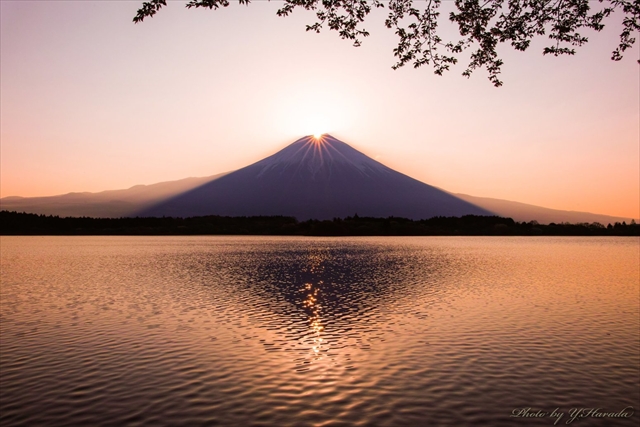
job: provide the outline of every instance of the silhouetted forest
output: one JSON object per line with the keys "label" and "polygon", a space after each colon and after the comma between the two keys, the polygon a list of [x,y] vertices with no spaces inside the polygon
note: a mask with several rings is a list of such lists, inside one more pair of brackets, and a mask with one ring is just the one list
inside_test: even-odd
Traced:
{"label": "silhouetted forest", "polygon": [[293,235],[316,236],[425,236],[434,235],[509,236],[640,236],[640,226],[633,221],[604,225],[597,223],[587,223],[571,224],[567,223],[542,225],[535,222],[517,222],[510,218],[491,216],[436,217],[417,221],[397,217],[381,218],[360,217],[356,215],[342,219],[297,221],[294,217],[276,216],[236,217],[208,216],[185,218],[162,217],[130,218],[116,218],[62,217],[0,211],[0,235]]}

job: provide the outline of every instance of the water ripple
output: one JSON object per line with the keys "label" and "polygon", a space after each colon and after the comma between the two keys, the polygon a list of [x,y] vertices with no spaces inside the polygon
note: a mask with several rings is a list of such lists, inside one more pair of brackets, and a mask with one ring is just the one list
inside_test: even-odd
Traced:
{"label": "water ripple", "polygon": [[[640,406],[640,321],[638,239],[616,238],[420,238],[108,237],[3,237],[1,254],[0,345],[0,425],[132,425],[136,426],[191,425],[267,425],[494,426],[553,425],[554,418],[512,418],[516,408],[550,411],[556,408],[567,413],[573,408],[601,408],[604,413]],[[577,426],[637,425],[637,415],[627,418],[583,418],[576,421]]]}

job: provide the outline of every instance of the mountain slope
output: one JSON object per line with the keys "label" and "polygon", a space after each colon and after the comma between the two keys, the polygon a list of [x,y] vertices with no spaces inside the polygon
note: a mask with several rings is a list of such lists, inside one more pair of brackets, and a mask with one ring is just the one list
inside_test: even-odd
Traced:
{"label": "mountain slope", "polygon": [[387,167],[329,135],[324,135],[319,141],[310,136],[299,139],[275,154],[258,162],[138,212],[139,216],[196,216],[213,214],[231,216],[276,215],[293,216],[300,220],[313,219],[327,219],[354,215],[380,217],[396,216],[417,219],[429,218],[435,216],[459,216],[468,214],[487,215],[492,213],[441,190],[416,180]]}

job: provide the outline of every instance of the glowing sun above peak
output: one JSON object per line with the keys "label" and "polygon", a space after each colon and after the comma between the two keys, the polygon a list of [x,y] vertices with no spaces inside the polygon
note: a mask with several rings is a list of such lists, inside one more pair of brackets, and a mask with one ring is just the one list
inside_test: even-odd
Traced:
{"label": "glowing sun above peak", "polygon": [[324,134],[325,133],[319,132],[317,132],[313,134],[313,137],[317,140],[321,139]]}

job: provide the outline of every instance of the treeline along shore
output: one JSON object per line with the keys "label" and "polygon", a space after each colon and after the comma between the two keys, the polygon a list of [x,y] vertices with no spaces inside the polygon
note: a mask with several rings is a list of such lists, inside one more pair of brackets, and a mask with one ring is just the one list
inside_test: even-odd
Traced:
{"label": "treeline along shore", "polygon": [[342,219],[297,221],[294,217],[278,216],[232,217],[218,216],[206,216],[186,218],[160,217],[110,218],[63,217],[4,211],[0,211],[0,235],[290,235],[313,236],[452,236],[456,235],[481,236],[640,236],[640,226],[635,221],[603,225],[599,223],[558,224],[552,223],[545,225],[535,222],[517,222],[510,218],[470,215],[459,217],[438,217],[422,220],[413,220],[394,217],[382,218],[360,217],[356,215]]}

